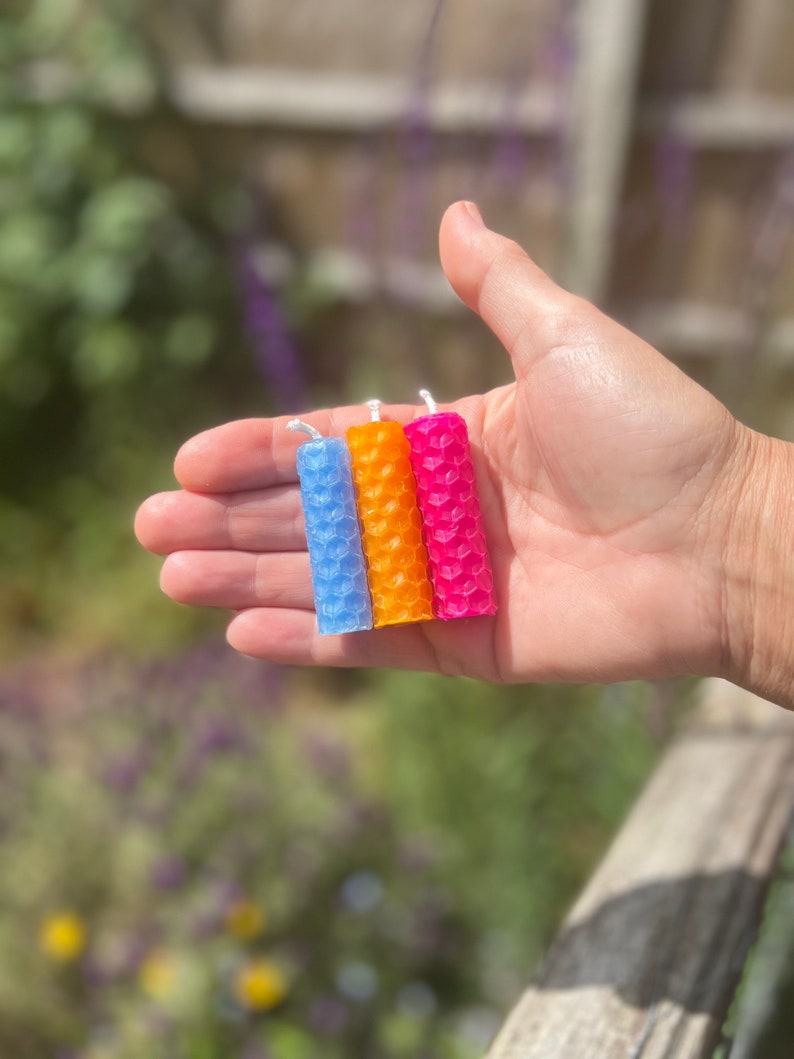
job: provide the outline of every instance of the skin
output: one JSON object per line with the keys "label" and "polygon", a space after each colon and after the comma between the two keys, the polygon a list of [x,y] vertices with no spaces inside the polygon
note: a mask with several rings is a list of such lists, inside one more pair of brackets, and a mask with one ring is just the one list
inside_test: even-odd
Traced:
{"label": "skin", "polygon": [[[474,204],[457,202],[443,217],[440,235],[441,262],[454,291],[487,323],[512,358],[515,383],[441,407],[461,412],[469,428],[500,608],[496,617],[398,627],[337,637],[319,637],[316,630],[294,457],[301,438],[286,431],[286,419],[251,419],[220,426],[186,442],[175,461],[180,491],[157,494],[141,505],[135,529],[143,546],[163,556],[162,589],[178,602],[231,609],[228,642],[241,653],[284,663],[415,668],[507,682],[549,681],[598,682],[687,674],[722,675],[789,706],[792,700],[791,623],[794,588],[786,566],[792,547],[788,502],[794,466],[791,446],[756,434],[736,421],[723,405],[647,344],[588,304],[559,288],[514,243],[485,228]],[[338,434],[363,418],[358,406],[305,415],[323,434]],[[425,408],[385,405],[383,415],[406,423]]]}

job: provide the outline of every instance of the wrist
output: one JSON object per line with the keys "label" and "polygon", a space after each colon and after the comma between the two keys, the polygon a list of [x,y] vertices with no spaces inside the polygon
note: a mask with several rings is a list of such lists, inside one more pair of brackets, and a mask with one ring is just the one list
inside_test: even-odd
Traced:
{"label": "wrist", "polygon": [[722,676],[788,708],[794,705],[794,446],[738,425],[733,470],[734,487],[727,493],[724,564]]}

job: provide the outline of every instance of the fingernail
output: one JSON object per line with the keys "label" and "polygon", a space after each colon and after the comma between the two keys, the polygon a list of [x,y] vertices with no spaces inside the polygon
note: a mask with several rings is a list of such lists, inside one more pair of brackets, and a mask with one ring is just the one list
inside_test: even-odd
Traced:
{"label": "fingernail", "polygon": [[464,207],[471,217],[480,227],[484,227],[484,222],[481,214],[476,204],[471,201],[464,201],[463,204]]}

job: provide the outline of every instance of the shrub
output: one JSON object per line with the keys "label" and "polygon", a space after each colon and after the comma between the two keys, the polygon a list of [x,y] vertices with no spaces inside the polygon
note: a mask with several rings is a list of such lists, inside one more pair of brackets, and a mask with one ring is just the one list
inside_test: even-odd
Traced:
{"label": "shrub", "polygon": [[642,694],[600,709],[605,692],[590,688],[566,704],[563,691],[521,689],[503,696],[472,682],[381,674],[342,715],[285,703],[285,673],[204,647],[176,661],[136,668],[107,662],[57,680],[23,672],[2,688],[0,807],[0,1053],[30,1059],[57,1054],[92,1059],[271,1057],[275,1059],[468,1057],[478,1055],[558,917],[650,763],[653,747],[642,725]]}

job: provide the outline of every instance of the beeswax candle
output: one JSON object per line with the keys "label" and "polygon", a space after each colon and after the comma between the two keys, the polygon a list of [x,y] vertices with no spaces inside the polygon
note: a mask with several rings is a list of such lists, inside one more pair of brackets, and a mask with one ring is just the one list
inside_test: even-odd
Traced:
{"label": "beeswax candle", "polygon": [[289,429],[309,433],[311,440],[301,445],[297,452],[297,463],[319,633],[325,635],[372,629],[372,611],[356,506],[349,451],[343,439],[338,437],[323,438],[312,426],[293,419],[288,425]]}
{"label": "beeswax candle", "polygon": [[497,604],[465,420],[455,412],[438,413],[436,405],[428,391],[420,391],[430,412],[404,427],[410,446],[410,460],[417,485],[417,500],[423,524],[423,537],[428,556],[428,569],[433,591],[433,615],[441,620],[496,614]]}
{"label": "beeswax candle", "polygon": [[377,401],[369,403],[373,422],[348,429],[346,436],[351,454],[359,517],[363,532],[363,547],[366,557],[375,628],[432,619],[432,590],[427,574],[427,554],[422,541],[421,522],[416,502],[416,485],[409,461],[409,444],[400,423],[380,421]]}

